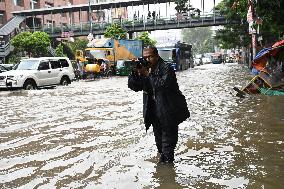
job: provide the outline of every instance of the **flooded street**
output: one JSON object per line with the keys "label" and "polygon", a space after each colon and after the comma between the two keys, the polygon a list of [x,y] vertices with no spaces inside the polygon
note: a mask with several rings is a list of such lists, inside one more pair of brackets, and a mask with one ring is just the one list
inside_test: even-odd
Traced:
{"label": "flooded street", "polygon": [[284,187],[284,96],[276,97],[257,95],[241,99],[235,96],[234,86],[243,86],[248,80],[247,68],[236,64],[221,64],[217,65],[209,64],[177,73],[178,82],[181,90],[186,97],[191,114],[191,118],[181,124],[179,128],[179,138],[174,166],[157,165],[158,158],[152,128],[146,134],[142,116],[142,92],[136,93],[127,88],[127,77],[115,77],[88,82],[83,81],[75,82],[66,87],[60,86],[54,89],[46,89],[30,91],[0,91],[0,188],[46,189],[55,188],[74,188],[101,189],[116,188],[121,189],[128,188],[135,189],[158,188],[165,189],[188,188],[248,188],[276,189]]}

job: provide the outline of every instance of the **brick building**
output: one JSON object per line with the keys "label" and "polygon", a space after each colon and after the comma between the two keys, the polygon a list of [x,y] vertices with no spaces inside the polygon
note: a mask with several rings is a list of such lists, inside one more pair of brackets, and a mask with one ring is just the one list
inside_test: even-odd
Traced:
{"label": "brick building", "polygon": [[[88,4],[89,0],[0,0],[0,27],[8,21],[13,17],[12,12],[16,11],[47,8],[56,7],[66,6],[71,5]],[[37,24],[42,24],[46,26],[52,25],[68,25],[72,19],[73,23],[79,23],[79,12],[75,12],[73,13],[66,13],[51,15],[37,16],[38,21]],[[127,8],[117,8],[116,10],[112,9],[111,15],[106,15],[106,11],[93,10],[93,21],[100,21],[103,17],[106,21],[110,16],[115,18],[118,17],[127,18]],[[80,18],[82,22],[87,22],[89,19],[87,12],[81,12]],[[90,4],[91,3],[106,2],[113,1],[117,0],[90,0]],[[43,19],[43,24],[42,22]]]}
{"label": "brick building", "polygon": [[[68,30],[70,25],[75,26],[73,25],[81,26],[85,23],[89,24],[90,22],[97,23],[112,21],[112,19],[120,19],[127,18],[127,8],[119,7],[114,7],[108,10],[104,9],[92,10],[92,17],[90,17],[89,10],[82,10],[77,8],[74,13],[73,7],[83,7],[81,5],[94,4],[98,3],[107,4],[109,2],[120,1],[118,0],[0,0],[0,62],[5,61],[5,57],[9,55],[13,48],[10,44],[10,40],[18,33],[26,29],[31,31],[36,30],[52,31],[59,28],[62,31],[61,38],[68,38],[72,36],[72,32],[64,31],[64,28]],[[12,12],[20,12],[18,11],[33,12],[32,9],[40,9],[36,11],[37,16],[29,16],[25,17],[21,16],[13,16]],[[57,10],[54,13],[53,10]]]}

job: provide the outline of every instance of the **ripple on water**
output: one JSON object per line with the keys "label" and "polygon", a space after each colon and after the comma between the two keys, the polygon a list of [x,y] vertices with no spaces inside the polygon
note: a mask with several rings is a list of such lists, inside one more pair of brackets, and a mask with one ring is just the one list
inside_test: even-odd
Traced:
{"label": "ripple on water", "polygon": [[127,77],[116,77],[88,82],[83,81],[75,82],[68,86],[60,86],[53,89],[46,89],[31,91],[0,91],[0,182],[7,188],[142,188],[244,188],[248,187],[255,188],[262,186],[266,188],[281,188],[284,183],[280,178],[284,178],[284,173],[281,167],[284,155],[283,146],[284,137],[283,97],[252,96],[242,99],[235,97],[232,87],[237,85],[242,87],[247,81],[246,68],[236,64],[202,65],[186,71],[176,73],[181,90],[185,96],[192,116],[179,126],[179,139],[176,150],[176,158],[174,166],[165,166],[157,165],[158,157],[151,127],[146,134],[142,116],[142,93],[131,92],[127,87]]}

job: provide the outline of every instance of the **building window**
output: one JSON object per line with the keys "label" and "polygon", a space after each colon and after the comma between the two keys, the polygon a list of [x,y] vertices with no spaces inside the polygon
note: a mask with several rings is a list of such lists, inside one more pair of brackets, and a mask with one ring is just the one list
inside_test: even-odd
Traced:
{"label": "building window", "polygon": [[23,0],[13,0],[14,5],[17,6],[23,6]]}
{"label": "building window", "polygon": [[47,28],[51,28],[52,26],[52,21],[51,20],[47,20],[47,23],[46,24]]}
{"label": "building window", "polygon": [[48,8],[54,7],[54,4],[49,2],[45,2],[45,7]]}
{"label": "building window", "polygon": [[0,12],[0,24],[4,24],[5,22],[4,12]]}
{"label": "building window", "polygon": [[30,5],[31,9],[35,9],[39,8],[39,6],[38,1],[40,0],[30,0]]}

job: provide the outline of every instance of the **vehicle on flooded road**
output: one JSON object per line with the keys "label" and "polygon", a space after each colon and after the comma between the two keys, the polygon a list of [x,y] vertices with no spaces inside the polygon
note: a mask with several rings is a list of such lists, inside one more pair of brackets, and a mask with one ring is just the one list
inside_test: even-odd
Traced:
{"label": "vehicle on flooded road", "polygon": [[211,63],[211,59],[207,57],[203,57],[202,59],[202,63],[205,64],[210,64]]}
{"label": "vehicle on flooded road", "polygon": [[4,72],[0,74],[0,89],[24,89],[28,90],[35,89],[41,87],[51,86],[58,85],[66,85],[70,84],[72,80],[74,80],[75,76],[73,68],[71,63],[69,59],[65,57],[42,57],[40,58],[34,58],[24,59],[19,62],[12,70]]}
{"label": "vehicle on flooded road", "polygon": [[222,55],[221,53],[215,53],[211,55],[212,58],[211,59],[213,64],[221,64],[223,62]]}
{"label": "vehicle on flooded road", "polygon": [[[3,70],[7,70],[8,71],[13,69],[14,65],[12,64],[0,64],[0,69]],[[0,73],[1,73],[1,72],[0,71]]]}
{"label": "vehicle on flooded road", "polygon": [[194,66],[198,66],[202,65],[202,59],[200,58],[194,58]]}
{"label": "vehicle on flooded road", "polygon": [[0,73],[8,71],[9,70],[5,67],[1,65],[0,66]]}

